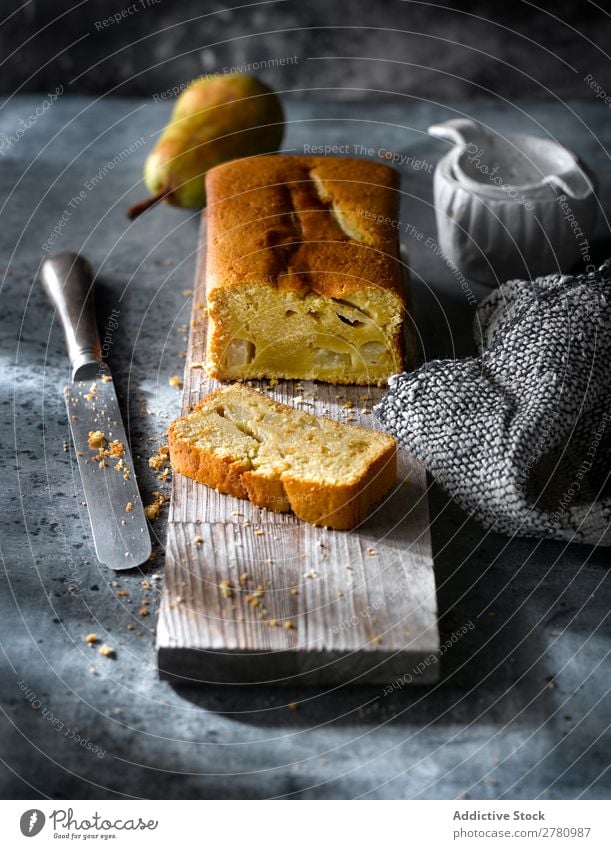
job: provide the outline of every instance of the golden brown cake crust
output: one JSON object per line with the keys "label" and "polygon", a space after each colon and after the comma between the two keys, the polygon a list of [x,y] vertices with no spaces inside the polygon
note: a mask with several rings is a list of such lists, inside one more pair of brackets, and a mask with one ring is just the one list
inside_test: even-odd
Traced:
{"label": "golden brown cake crust", "polygon": [[[365,437],[383,437],[384,442],[374,460],[360,477],[347,484],[305,480],[296,473],[290,472],[282,474],[281,478],[256,475],[241,462],[228,456],[223,457],[179,438],[176,428],[184,419],[176,419],[169,428],[168,439],[172,465],[175,471],[226,494],[252,501],[255,505],[279,512],[291,510],[302,520],[340,530],[349,530],[364,520],[370,507],[384,496],[396,482],[396,443],[392,437],[358,427],[331,421],[338,428],[358,432]],[[228,387],[224,387],[209,394],[194,408],[193,413],[208,405],[212,399],[221,398]],[[266,398],[267,403],[288,413],[297,412],[294,408]],[[253,391],[241,386],[238,390],[246,394]]]}
{"label": "golden brown cake crust", "polygon": [[312,291],[327,297],[341,298],[353,291],[376,286],[393,292],[404,306],[404,288],[397,229],[398,191],[398,173],[388,166],[360,159],[275,155],[237,159],[210,169],[206,176],[208,235],[206,278],[209,297],[213,289],[246,282],[261,283],[304,293]]}

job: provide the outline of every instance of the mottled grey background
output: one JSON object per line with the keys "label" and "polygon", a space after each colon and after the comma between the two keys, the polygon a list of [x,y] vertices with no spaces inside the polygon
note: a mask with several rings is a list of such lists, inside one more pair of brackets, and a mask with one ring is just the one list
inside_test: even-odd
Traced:
{"label": "mottled grey background", "polygon": [[[186,82],[199,74],[281,57],[297,56],[296,64],[259,73],[267,82],[283,90],[356,98],[361,91],[399,92],[419,98],[473,98],[493,94],[503,98],[527,97],[546,98],[586,97],[592,94],[582,80],[588,74],[611,91],[608,59],[604,51],[611,37],[611,18],[608,12],[588,0],[543,0],[536,5],[522,0],[512,3],[472,0],[468,2],[418,2],[414,0],[271,0],[247,3],[243,0],[184,0],[85,0],[80,3],[52,0],[30,0],[19,9],[4,0],[0,7],[0,53],[4,58],[0,80],[0,92],[41,92],[62,83],[73,94],[149,95]],[[103,23],[124,10],[126,15],[117,23]]]}

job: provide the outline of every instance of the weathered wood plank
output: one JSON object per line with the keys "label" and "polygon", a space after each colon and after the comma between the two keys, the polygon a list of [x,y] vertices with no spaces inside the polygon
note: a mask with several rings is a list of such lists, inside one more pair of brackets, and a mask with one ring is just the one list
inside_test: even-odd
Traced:
{"label": "weathered wood plank", "polygon": [[[423,659],[435,657],[439,643],[425,471],[410,455],[400,451],[398,484],[356,531],[342,532],[310,526],[289,514],[278,514],[258,509],[248,502],[224,495],[175,474],[170,507],[165,582],[157,636],[159,672],[164,678],[205,682],[354,683],[387,682],[412,671]],[[336,419],[375,428],[371,409],[383,390],[373,387],[340,387],[309,382],[281,381],[272,388],[267,381],[252,381],[252,385],[276,399]],[[205,360],[205,224],[203,220],[183,395],[184,413],[216,385],[197,364]],[[437,677],[437,663],[429,663],[421,674],[413,676],[416,683],[428,683]]]}

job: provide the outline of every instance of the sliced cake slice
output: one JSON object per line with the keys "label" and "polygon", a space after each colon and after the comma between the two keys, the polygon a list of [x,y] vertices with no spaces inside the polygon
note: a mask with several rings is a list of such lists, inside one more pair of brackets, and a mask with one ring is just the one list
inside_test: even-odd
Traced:
{"label": "sliced cake slice", "polygon": [[390,375],[404,370],[402,329],[406,313],[404,270],[398,249],[398,174],[383,164],[358,159],[276,155],[236,160],[211,169],[206,175],[207,215],[206,291],[209,322],[207,340],[207,367],[209,375],[220,380],[271,378],[315,379],[331,383],[384,384]]}
{"label": "sliced cake slice", "polygon": [[363,521],[371,505],[382,497],[396,481],[396,444],[393,438],[385,434],[323,418],[274,401],[256,391],[236,383],[212,392],[188,415],[173,422],[169,430],[170,459],[175,470],[199,482],[231,495],[249,500],[258,506],[280,512],[293,511],[299,518],[314,524],[340,529],[351,529]]}

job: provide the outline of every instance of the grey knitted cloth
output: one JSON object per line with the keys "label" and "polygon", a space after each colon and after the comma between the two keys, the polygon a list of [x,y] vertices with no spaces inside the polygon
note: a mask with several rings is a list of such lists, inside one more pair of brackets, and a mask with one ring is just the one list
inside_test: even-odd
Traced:
{"label": "grey knitted cloth", "polygon": [[592,544],[611,545],[611,499],[608,486],[611,460],[611,259],[589,274],[570,276],[552,275],[531,281],[509,281],[480,303],[474,325],[480,356],[459,360],[431,361],[412,373],[392,377],[388,392],[374,411],[381,424],[418,458],[461,507],[488,528],[505,534],[554,538]]}

